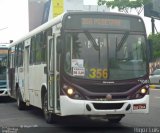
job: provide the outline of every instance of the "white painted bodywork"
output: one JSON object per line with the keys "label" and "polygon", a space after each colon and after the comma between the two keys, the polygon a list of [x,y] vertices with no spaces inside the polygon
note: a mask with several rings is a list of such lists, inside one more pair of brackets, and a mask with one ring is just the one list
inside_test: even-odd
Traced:
{"label": "white painted bodywork", "polygon": [[[147,95],[142,98],[143,99],[132,100],[114,101],[98,101],[80,100],[76,100],[70,99],[70,98],[66,96],[62,96],[60,97],[61,109],[61,114],[62,116],[73,115],[90,115],[94,116],[99,115],[116,114],[121,114],[138,113],[148,113],[149,111],[149,95]],[[93,103],[124,103],[124,104],[121,109],[115,110],[98,110],[94,108]],[[144,104],[142,103],[146,103],[146,109],[133,110],[133,104]],[[86,108],[87,103],[91,107],[91,111],[88,111]],[[126,107],[129,105],[127,104],[131,104],[131,108],[127,111],[126,112]]]}

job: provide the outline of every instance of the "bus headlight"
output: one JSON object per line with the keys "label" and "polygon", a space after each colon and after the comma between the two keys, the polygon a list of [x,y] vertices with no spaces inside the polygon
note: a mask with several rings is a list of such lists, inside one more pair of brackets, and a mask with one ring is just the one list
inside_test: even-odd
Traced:
{"label": "bus headlight", "polygon": [[146,88],[141,88],[140,92],[141,94],[145,94],[147,92]]}
{"label": "bus headlight", "polygon": [[69,95],[73,95],[74,93],[74,92],[73,88],[68,88],[67,91],[68,96]]}
{"label": "bus headlight", "polygon": [[142,98],[147,94],[149,94],[149,88],[146,84],[146,86],[144,86],[137,91],[137,92],[127,98],[131,99],[138,99]]}
{"label": "bus headlight", "polygon": [[74,88],[70,86],[66,85],[64,85],[63,88],[64,91],[67,96],[73,99],[80,99],[78,100],[82,99],[82,97],[80,93]]}

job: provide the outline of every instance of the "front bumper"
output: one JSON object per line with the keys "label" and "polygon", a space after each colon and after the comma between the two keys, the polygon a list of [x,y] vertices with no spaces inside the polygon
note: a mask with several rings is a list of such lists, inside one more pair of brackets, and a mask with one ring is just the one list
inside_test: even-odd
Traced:
{"label": "front bumper", "polygon": [[[148,113],[149,111],[149,95],[145,95],[142,99],[129,100],[115,101],[98,101],[80,100],[70,99],[69,97],[65,96],[60,96],[60,110],[61,116],[74,115],[90,115],[95,116],[100,115],[115,114],[119,114],[144,113]],[[110,109],[105,109],[104,106],[109,104],[114,105],[114,106],[113,110],[111,105]],[[145,108],[134,108],[134,105],[145,105]],[[100,105],[100,108],[96,108],[98,107],[94,105]],[[115,109],[117,104],[117,106],[120,106],[116,109]],[[89,108],[86,106],[89,106],[90,110],[86,109]],[[101,108],[101,105],[103,105],[103,108]]]}

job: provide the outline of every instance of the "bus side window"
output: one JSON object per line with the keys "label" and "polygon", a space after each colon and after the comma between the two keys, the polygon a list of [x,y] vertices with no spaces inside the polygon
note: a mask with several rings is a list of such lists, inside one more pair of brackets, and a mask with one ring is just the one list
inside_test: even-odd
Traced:
{"label": "bus side window", "polygon": [[36,39],[37,38],[33,37],[31,39],[31,44],[30,57],[30,64],[35,64],[36,62]]}
{"label": "bus side window", "polygon": [[43,36],[42,41],[43,39],[42,44],[42,56],[41,54],[42,58],[42,62],[45,63],[46,63],[46,58],[47,44],[47,35],[45,31],[43,34]]}
{"label": "bus side window", "polygon": [[23,49],[22,51],[24,44],[23,46],[23,42],[19,44],[18,55],[18,65],[19,67],[23,65],[22,63],[23,55]]}
{"label": "bus side window", "polygon": [[24,47],[24,43],[23,42],[19,44],[18,51],[18,67],[22,66],[23,64],[23,57]]}
{"label": "bus side window", "polygon": [[42,58],[43,48],[42,50],[43,39],[42,41],[43,37],[42,39],[43,34],[42,31],[41,33],[36,35],[36,64],[40,64],[42,62]]}
{"label": "bus side window", "polygon": [[42,62],[46,63],[47,59],[47,40],[48,36],[51,36],[52,34],[52,28],[50,28],[46,30],[43,32],[43,38],[42,51],[43,51],[42,54]]}

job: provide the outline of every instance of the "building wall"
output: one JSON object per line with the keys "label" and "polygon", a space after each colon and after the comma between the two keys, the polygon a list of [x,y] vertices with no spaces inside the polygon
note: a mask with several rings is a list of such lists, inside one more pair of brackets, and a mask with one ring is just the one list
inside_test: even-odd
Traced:
{"label": "building wall", "polygon": [[[83,3],[84,0],[63,0],[64,5],[63,10],[63,12],[72,11],[104,11],[102,12],[110,11],[108,10],[110,9],[105,6],[89,5],[84,5],[84,1]],[[52,9],[55,7],[53,6],[52,5],[54,0],[51,0],[51,6],[52,8],[50,8],[49,16],[48,20],[49,20],[57,16],[57,15],[54,14],[54,10]],[[59,14],[61,14],[60,11]],[[57,1],[59,0],[55,0]]]}
{"label": "building wall", "polygon": [[30,0],[29,3],[29,31],[33,30],[34,29],[38,26],[42,24],[42,20],[44,9],[44,3],[42,2],[38,3],[37,1]]}
{"label": "building wall", "polygon": [[[63,12],[79,10],[82,11],[109,11],[109,10],[106,6],[86,5],[82,4],[84,3],[83,0],[28,0],[29,6],[29,31],[30,31],[44,23],[51,19],[52,19],[56,16],[54,12],[55,12],[54,7],[59,8],[59,10],[59,14],[63,13]],[[56,4],[57,5],[53,6],[53,1],[55,5]],[[60,5],[63,4],[63,7]],[[60,8],[64,8],[62,9],[60,9]]]}

